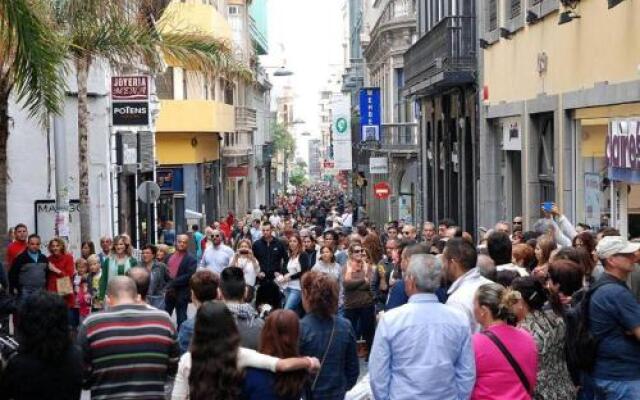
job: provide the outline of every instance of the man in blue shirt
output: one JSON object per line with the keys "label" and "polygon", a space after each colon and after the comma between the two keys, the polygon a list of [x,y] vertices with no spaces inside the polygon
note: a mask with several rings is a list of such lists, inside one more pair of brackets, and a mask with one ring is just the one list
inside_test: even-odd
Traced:
{"label": "man in blue shirt", "polygon": [[475,380],[475,367],[469,322],[463,313],[440,303],[434,293],[440,284],[442,264],[432,255],[417,254],[411,257],[404,279],[405,289],[409,298],[408,303],[384,314],[378,325],[369,362],[371,388],[375,399],[406,400],[424,400],[467,399],[471,395]]}
{"label": "man in blue shirt", "polygon": [[640,305],[626,284],[627,277],[634,269],[634,264],[640,247],[640,243],[630,243],[620,236],[607,236],[600,239],[596,251],[605,269],[601,278],[594,284],[595,288],[589,302],[589,328],[593,336],[599,340],[592,376],[595,384],[596,398],[609,400],[626,399],[640,399]]}

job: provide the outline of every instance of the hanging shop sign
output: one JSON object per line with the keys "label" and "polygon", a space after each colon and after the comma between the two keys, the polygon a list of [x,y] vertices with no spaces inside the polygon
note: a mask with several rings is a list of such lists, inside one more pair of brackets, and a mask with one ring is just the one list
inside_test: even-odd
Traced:
{"label": "hanging shop sign", "polygon": [[360,115],[361,137],[361,141],[380,141],[381,118],[380,95],[380,87],[371,87],[369,88],[362,88],[360,91]]}
{"label": "hanging shop sign", "polygon": [[334,94],[331,104],[332,120],[332,131],[334,147],[339,145],[335,142],[351,142],[350,104],[350,100],[348,96],[343,94]]}
{"label": "hanging shop sign", "polygon": [[334,149],[334,159],[335,169],[341,171],[349,171],[353,169],[352,158],[352,153],[351,142],[345,142],[343,143],[337,143]]}
{"label": "hanging shop sign", "polygon": [[371,157],[369,160],[369,168],[370,174],[388,174],[388,161],[386,157]]}
{"label": "hanging shop sign", "polygon": [[244,165],[245,166],[241,166],[229,167],[230,166],[225,167],[226,174],[227,178],[233,178],[244,177],[248,176],[248,166]]}
{"label": "hanging shop sign", "polygon": [[384,181],[376,183],[373,187],[374,191],[374,197],[378,199],[384,200],[389,198],[391,194],[391,187],[388,182]]}
{"label": "hanging shop sign", "polygon": [[627,119],[615,119],[610,122],[608,134],[606,140],[606,165],[608,169],[608,179],[630,183],[640,183],[640,119],[636,118],[629,118]]}
{"label": "hanging shop sign", "polygon": [[149,116],[149,76],[114,76],[111,81],[112,119],[113,126],[148,126],[150,121]]}

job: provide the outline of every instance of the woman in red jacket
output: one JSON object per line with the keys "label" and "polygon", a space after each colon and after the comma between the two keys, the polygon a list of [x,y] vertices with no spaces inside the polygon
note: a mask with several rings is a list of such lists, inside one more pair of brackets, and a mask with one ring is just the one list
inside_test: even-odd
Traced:
{"label": "woman in red jacket", "polygon": [[[66,251],[66,244],[64,240],[60,238],[52,238],[47,246],[50,254],[48,258],[49,262],[49,272],[47,275],[47,290],[56,293],[61,294],[68,308],[72,309],[75,304],[73,292],[67,294],[65,289],[69,288],[58,284],[59,280],[66,277],[72,290],[73,279],[75,272],[73,256]],[[73,321],[70,321],[73,327]]]}

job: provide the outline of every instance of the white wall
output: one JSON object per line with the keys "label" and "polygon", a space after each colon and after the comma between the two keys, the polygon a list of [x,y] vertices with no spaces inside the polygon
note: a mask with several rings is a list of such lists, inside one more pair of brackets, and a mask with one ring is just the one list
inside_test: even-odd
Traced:
{"label": "white wall", "polygon": [[[34,202],[38,200],[55,200],[55,158],[53,134],[40,126],[37,120],[29,119],[26,111],[12,101],[10,105],[9,113],[13,121],[8,142],[8,166],[9,178],[7,201],[9,227],[21,222],[27,224],[31,233],[35,227]],[[99,66],[93,66],[89,78],[89,93],[95,95],[90,97],[89,108],[91,115],[89,122],[90,182],[89,190],[92,203],[92,238],[96,242],[101,235],[112,235],[111,222],[112,203],[109,176],[109,128],[110,122],[108,93],[110,81],[110,74]],[[73,95],[67,96],[64,108],[64,121],[67,151],[69,177],[70,199],[78,199],[77,101],[75,96],[76,88],[75,81],[70,81],[67,88]],[[75,80],[75,74],[71,68],[68,76]],[[47,136],[50,140],[50,147],[47,146]],[[51,157],[49,164],[47,156]]]}

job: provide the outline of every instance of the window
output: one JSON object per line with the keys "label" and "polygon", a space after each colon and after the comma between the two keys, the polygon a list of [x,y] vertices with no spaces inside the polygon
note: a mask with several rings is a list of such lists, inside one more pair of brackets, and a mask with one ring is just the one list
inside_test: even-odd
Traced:
{"label": "window", "polygon": [[182,81],[183,93],[183,99],[186,100],[188,99],[187,83],[187,71],[183,69]]}
{"label": "window", "polygon": [[173,67],[168,67],[166,71],[158,76],[156,80],[156,88],[157,94],[159,99],[172,100],[174,99],[174,71]]}
{"label": "window", "polygon": [[509,0],[507,4],[508,4],[508,8],[507,12],[510,19],[513,19],[521,15],[521,0]]}
{"label": "window", "polygon": [[228,15],[237,15],[239,14],[239,10],[237,6],[229,6],[228,11]]}
{"label": "window", "polygon": [[224,103],[229,105],[233,105],[234,103],[234,84],[227,81],[225,81],[224,92]]}
{"label": "window", "polygon": [[495,31],[498,27],[498,0],[487,0],[488,9],[487,10],[487,31]]}

